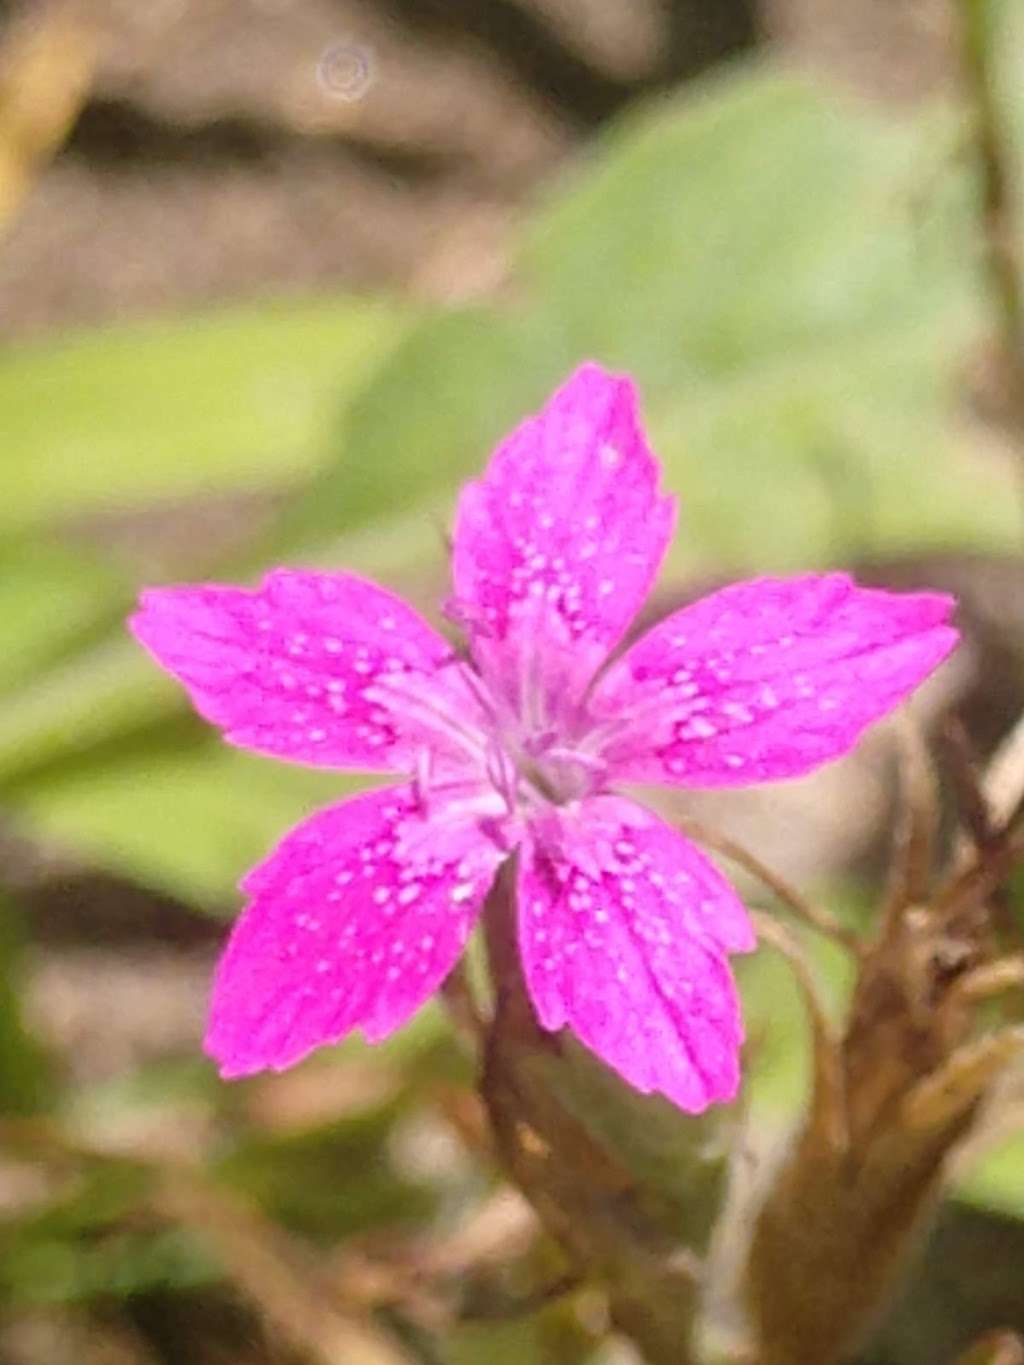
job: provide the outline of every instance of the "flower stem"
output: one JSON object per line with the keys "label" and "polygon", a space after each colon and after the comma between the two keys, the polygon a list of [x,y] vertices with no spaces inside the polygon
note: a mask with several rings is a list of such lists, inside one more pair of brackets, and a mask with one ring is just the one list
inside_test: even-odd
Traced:
{"label": "flower stem", "polygon": [[546,1230],[565,1251],[573,1277],[602,1285],[607,1290],[610,1316],[616,1327],[633,1341],[650,1365],[692,1365],[689,1341],[700,1297],[693,1257],[647,1212],[645,1191],[618,1155],[600,1142],[561,1101],[545,1063],[559,1060],[559,1038],[540,1029],[527,994],[516,941],[514,873],[507,864],[493,891],[484,916],[488,955],[495,988],[495,1013],[486,1048],[481,1090],[494,1132],[495,1145],[508,1174],[533,1207]]}
{"label": "flower stem", "polygon": [[995,311],[993,356],[996,386],[1001,402],[1003,423],[1018,448],[1018,455],[1024,469],[1024,284],[1022,280],[1011,168],[1013,159],[998,105],[995,57],[1000,46],[996,30],[997,0],[959,0],[958,8],[963,89],[969,107],[973,150],[980,180],[979,220],[983,268],[991,291]]}
{"label": "flower stem", "polygon": [[770,890],[800,919],[856,956],[863,955],[863,946],[858,936],[837,920],[825,909],[806,899],[779,874],[770,868],[741,844],[723,833],[700,822],[688,818],[679,821],[680,829],[695,840],[741,866]]}
{"label": "flower stem", "polygon": [[[1009,151],[998,110],[994,64],[996,45],[994,0],[959,0],[963,81],[972,119],[975,151],[981,178],[981,224],[983,232],[984,264],[998,309],[999,333],[1004,359],[1009,362],[1008,377],[1015,379],[1015,396],[1024,400],[1024,293],[1017,254]],[[1019,419],[1024,419],[1024,404],[1014,412]]]}

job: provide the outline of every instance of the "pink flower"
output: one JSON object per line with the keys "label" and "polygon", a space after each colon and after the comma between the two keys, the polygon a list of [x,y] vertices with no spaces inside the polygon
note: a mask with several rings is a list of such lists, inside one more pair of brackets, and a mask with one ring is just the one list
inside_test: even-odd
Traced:
{"label": "pink flower", "polygon": [[185,684],[199,712],[238,746],[301,764],[405,773],[407,781],[327,807],[297,826],[241,884],[250,898],[217,969],[206,1047],[227,1077],[286,1067],[358,1027],[373,1042],[406,1021],[441,984],[461,952],[500,865],[516,852],[519,940],[528,991],[544,1029],[567,1028],[640,1092],[660,1092],[694,1113],[736,1094],[742,1026],[727,955],[755,946],[745,908],[710,860],[652,813],[610,789],[617,780],[712,788],[796,777],[849,750],[865,727],[898,704],[954,647],[950,597],[927,593],[899,595],[857,587],[845,573],[757,579],[727,588],[670,615],[617,658],[610,657],[651,586],[674,527],[674,503],[657,492],[658,467],[640,428],[633,384],[588,363],[498,447],[483,478],[462,490],[454,534],[454,598],[448,612],[465,629],[468,659],[391,592],[349,574],[275,570],[255,592],[219,584],[149,590],[130,626],[158,662]]}

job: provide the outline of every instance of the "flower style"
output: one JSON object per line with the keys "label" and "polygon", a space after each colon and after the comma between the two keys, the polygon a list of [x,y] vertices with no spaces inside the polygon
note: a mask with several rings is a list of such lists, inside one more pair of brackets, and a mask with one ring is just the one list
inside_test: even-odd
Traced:
{"label": "flower style", "polygon": [[651,812],[610,789],[618,781],[715,788],[796,777],[849,750],[865,727],[899,703],[955,646],[950,597],[860,589],[843,573],[756,579],[726,588],[669,615],[617,658],[611,655],[651,587],[674,527],[674,502],[657,491],[658,466],[641,430],[633,384],[589,362],[498,447],[483,478],[462,490],[454,533],[454,597],[447,610],[467,637],[463,655],[390,591],[349,574],[275,569],[255,591],[211,584],[148,590],[130,627],[158,662],[185,684],[199,712],[239,747],[307,765],[406,774],[407,781],[332,805],[299,824],[241,884],[249,899],[217,969],[206,1046],[226,1078],[287,1066],[358,1027],[373,1042],[395,1031],[439,987],[459,957],[500,864],[516,856],[518,937],[527,987],[540,1024],[549,1031],[566,1027],[633,1086],[695,1112],[736,1094],[742,1026],[728,955],[755,946],[743,904],[710,860]]}

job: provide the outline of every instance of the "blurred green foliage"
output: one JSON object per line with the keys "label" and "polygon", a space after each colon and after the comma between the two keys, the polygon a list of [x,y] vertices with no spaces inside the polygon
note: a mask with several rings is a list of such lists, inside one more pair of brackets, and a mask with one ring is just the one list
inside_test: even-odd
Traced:
{"label": "blurred green foliage", "polygon": [[23,974],[26,956],[22,920],[15,908],[4,895],[0,900],[0,1112],[17,1115],[33,1113],[45,1107],[53,1094],[53,1079],[45,1053],[25,1024],[19,989]]}
{"label": "blurred green foliage", "polygon": [[298,482],[318,463],[336,407],[357,390],[404,323],[399,309],[381,302],[350,299],[241,306],[213,315],[91,332],[66,341],[37,343],[12,350],[0,362],[0,408],[4,410],[6,438],[18,458],[18,478],[7,483],[0,523],[5,530],[45,525],[53,519],[108,508],[122,508],[156,498],[264,488],[274,482]]}

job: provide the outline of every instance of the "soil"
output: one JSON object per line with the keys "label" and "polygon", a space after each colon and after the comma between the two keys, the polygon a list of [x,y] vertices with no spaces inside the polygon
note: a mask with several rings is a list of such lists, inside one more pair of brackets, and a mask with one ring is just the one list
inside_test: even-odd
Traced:
{"label": "soil", "polygon": [[[880,97],[916,98],[950,77],[948,7],[943,0],[767,0],[756,14],[751,0],[450,0],[449,4],[378,0],[71,0],[67,7],[98,47],[94,75],[68,140],[34,183],[0,248],[0,324],[6,337],[208,305],[257,294],[326,288],[397,289],[451,301],[484,293],[500,279],[504,240],[515,215],[609,115],[634,96],[693,73],[760,38],[781,54]],[[26,0],[15,12],[38,21],[53,8]]]}

